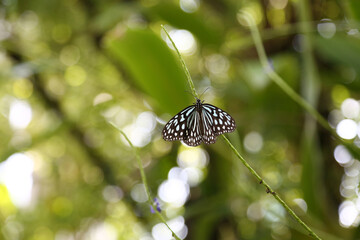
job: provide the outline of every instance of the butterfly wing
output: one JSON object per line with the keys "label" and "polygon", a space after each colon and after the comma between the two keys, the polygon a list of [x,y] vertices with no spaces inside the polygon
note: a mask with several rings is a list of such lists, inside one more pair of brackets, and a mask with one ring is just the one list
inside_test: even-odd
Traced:
{"label": "butterfly wing", "polygon": [[169,141],[182,140],[187,137],[188,130],[187,132],[188,126],[188,122],[187,120],[189,116],[193,113],[195,109],[195,108],[194,104],[184,109],[177,114],[171,119],[169,121],[164,127],[162,131],[162,133],[163,139]]}
{"label": "butterfly wing", "polygon": [[216,137],[221,134],[234,131],[236,127],[235,122],[230,115],[221,109],[209,104],[201,104],[199,99],[197,105],[192,105],[184,109],[174,116],[164,127],[162,131],[163,139],[169,141],[182,140],[186,144],[190,146],[198,146],[203,141],[207,144],[211,144],[216,142]]}
{"label": "butterfly wing", "polygon": [[190,146],[199,146],[202,140],[201,131],[201,122],[200,118],[201,118],[200,114],[196,109],[191,113],[187,119],[187,124],[185,130],[186,128],[186,134],[183,140],[185,144],[189,145]]}
{"label": "butterfly wing", "polygon": [[[210,143],[214,143],[216,139],[216,136],[223,134],[223,133],[232,132],[236,129],[236,125],[234,119],[226,112],[225,111],[210,104],[203,104],[202,106],[202,110],[204,130],[203,135],[209,139]],[[214,141],[213,139],[210,135],[214,135]]]}
{"label": "butterfly wing", "polygon": [[209,108],[206,111],[206,108],[202,107],[201,113],[202,111],[201,118],[201,132],[202,140],[203,140],[205,144],[212,144],[216,142],[216,137],[215,133],[213,129],[214,120]]}
{"label": "butterfly wing", "polygon": [[198,111],[196,111],[196,105],[191,105],[181,111],[177,114],[171,119],[169,121],[164,127],[162,131],[162,135],[164,140],[168,141],[183,140],[184,143],[190,146],[195,146],[199,145],[202,141],[200,131],[200,115]]}

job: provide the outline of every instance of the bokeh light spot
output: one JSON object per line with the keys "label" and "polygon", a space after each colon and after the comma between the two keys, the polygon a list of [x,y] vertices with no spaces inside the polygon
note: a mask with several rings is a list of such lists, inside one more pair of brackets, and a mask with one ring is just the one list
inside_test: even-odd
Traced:
{"label": "bokeh light spot", "polygon": [[260,151],[263,145],[263,140],[261,135],[257,132],[254,131],[247,134],[244,139],[244,146],[248,152],[256,153]]}
{"label": "bokeh light spot", "polygon": [[208,156],[206,151],[200,148],[188,148],[185,150],[181,151],[178,155],[177,162],[180,167],[185,168],[189,167],[204,168],[208,163]]}
{"label": "bokeh light spot", "polygon": [[[136,119],[135,123],[129,125],[123,128],[123,130],[130,140],[134,146],[139,147],[143,147],[150,143],[151,139],[152,133],[156,125],[156,117],[154,113],[150,112],[142,112],[144,113],[140,113]],[[127,141],[126,140],[123,136],[123,135],[119,133],[120,136],[124,144],[128,145]]]}
{"label": "bokeh light spot", "polygon": [[11,23],[2,19],[0,19],[0,41],[4,40],[10,37],[11,35],[12,30],[12,26]]}
{"label": "bokeh light spot", "polygon": [[101,93],[99,94],[95,97],[93,101],[93,105],[95,106],[102,103],[109,101],[113,99],[112,95],[108,93]]}
{"label": "bokeh light spot", "polygon": [[[191,32],[190,32],[186,30],[170,30],[169,34],[174,42],[180,53],[187,55],[191,55],[196,51],[197,45],[194,37]],[[168,45],[171,49],[175,50],[170,40],[166,37],[166,41]]]}
{"label": "bokeh light spot", "polygon": [[339,136],[344,139],[352,139],[356,137],[358,130],[358,126],[356,122],[350,119],[345,119],[341,121],[340,122],[337,126],[336,131]]}
{"label": "bokeh light spot", "polygon": [[197,11],[200,5],[199,0],[180,0],[179,5],[180,3],[180,8],[185,12],[189,13],[193,13],[193,12]]}
{"label": "bokeh light spot", "polygon": [[359,213],[359,212],[354,203],[350,201],[345,201],[340,205],[339,210],[339,221],[340,225],[346,228],[350,227],[353,224],[357,217]]}
{"label": "bokeh light spot", "polygon": [[345,165],[349,164],[352,160],[352,156],[351,155],[346,148],[342,145],[339,145],[335,148],[334,153],[334,157],[337,162],[341,165]]}
{"label": "bokeh light spot", "polygon": [[247,2],[247,4],[241,9],[239,11],[237,15],[237,19],[240,24],[244,26],[248,26],[249,25],[247,21],[245,21],[243,17],[244,15],[242,14],[249,14],[252,18],[254,20],[255,24],[259,24],[262,22],[263,18],[263,10],[261,5],[260,4],[260,3],[253,1],[249,2]]}
{"label": "bokeh light spot", "polygon": [[135,184],[131,190],[130,194],[133,200],[140,203],[146,202],[148,199],[148,197],[146,193],[145,186],[142,184]]}
{"label": "bokeh light spot", "polygon": [[85,182],[90,185],[96,185],[101,184],[104,178],[104,175],[101,169],[97,167],[93,166],[89,167],[84,167],[82,168],[83,176]]}
{"label": "bokeh light spot", "polygon": [[317,29],[320,35],[325,38],[328,39],[332,38],[335,35],[336,31],[336,25],[333,23],[328,19],[323,19],[322,22],[317,25]]}
{"label": "bokeh light spot", "polygon": [[61,50],[60,55],[60,60],[63,64],[67,66],[71,66],[77,64],[80,58],[80,50],[77,46],[71,45],[67,46],[66,46]]}
{"label": "bokeh light spot", "polygon": [[52,206],[52,211],[57,215],[61,217],[66,217],[70,215],[72,213],[73,209],[73,205],[71,201],[67,198],[63,197],[58,197],[53,201]]}
{"label": "bokeh light spot", "polygon": [[205,63],[205,65],[208,71],[213,74],[217,75],[221,75],[226,74],[230,66],[228,59],[222,55],[218,54],[213,54],[206,58]]}
{"label": "bokeh light spot", "polygon": [[288,3],[288,0],[270,0],[270,3],[273,8],[278,9],[284,9]]}
{"label": "bokeh light spot", "polygon": [[349,98],[349,92],[347,88],[341,85],[335,85],[332,90],[331,95],[332,95],[332,99],[336,105],[337,103],[338,107],[345,99]]}
{"label": "bokeh light spot", "polygon": [[189,188],[188,184],[178,179],[168,179],[161,184],[158,190],[158,194],[159,196],[163,201],[168,203],[176,207],[180,207],[184,205],[186,201],[189,194]]}
{"label": "bokeh light spot", "polygon": [[187,175],[185,174],[184,173],[182,168],[178,167],[174,167],[172,168],[171,168],[168,174],[168,179],[178,179],[184,182],[188,181],[187,180]]}
{"label": "bokeh light spot", "polygon": [[65,78],[67,82],[70,86],[79,86],[85,82],[87,76],[86,72],[82,67],[75,65],[67,68],[65,72]]}
{"label": "bokeh light spot", "polygon": [[24,129],[28,126],[32,119],[32,110],[30,104],[25,101],[15,100],[11,103],[10,107],[9,116],[9,120],[10,126],[14,129]]}
{"label": "bokeh light spot", "polygon": [[192,187],[196,186],[203,180],[204,176],[203,171],[202,172],[199,168],[189,167],[182,170],[183,175],[184,174],[186,174],[187,183]]}
{"label": "bokeh light spot", "polygon": [[31,11],[28,10],[28,11],[23,12],[18,20],[18,25],[23,29],[21,30],[27,31],[31,31],[38,26],[39,20],[37,15],[35,12]]}
{"label": "bokeh light spot", "polygon": [[256,202],[255,202],[248,207],[247,212],[247,216],[250,220],[254,221],[258,221],[262,219],[264,217],[265,213],[265,212],[260,203]]}
{"label": "bokeh light spot", "polygon": [[151,112],[143,112],[139,114],[136,120],[136,124],[138,127],[146,129],[146,131],[150,132],[153,131],[156,125],[156,116]]}
{"label": "bokeh light spot", "polygon": [[329,124],[332,128],[336,128],[336,127],[340,121],[344,119],[344,117],[341,111],[337,109],[332,110],[329,114],[328,119]]}
{"label": "bokeh light spot", "polygon": [[110,240],[117,240],[118,238],[118,230],[116,227],[109,223],[105,222],[101,222],[101,223],[92,224],[94,225],[89,228],[89,231],[84,238],[84,239],[95,240],[105,240],[103,239]]}
{"label": "bokeh light spot", "polygon": [[304,199],[300,198],[297,198],[293,200],[306,214],[308,208],[307,205],[306,201]]}
{"label": "bokeh light spot", "polygon": [[33,184],[33,177],[32,177],[34,166],[33,160],[27,155],[22,153],[15,153],[6,160],[0,164],[0,183],[2,183],[6,186],[8,190],[13,203],[19,207],[26,207],[30,204],[31,200],[31,196]]}
{"label": "bokeh light spot", "polygon": [[[352,159],[352,160],[348,165],[347,163],[345,167],[344,165],[344,169],[345,175],[352,178],[353,177],[358,177],[358,176],[360,172],[360,161],[359,161]],[[360,195],[358,191],[360,189],[356,188],[357,192],[357,195]]]}
{"label": "bokeh light spot", "polygon": [[[187,235],[188,231],[184,221],[184,218],[181,216],[179,216],[175,218],[167,222],[167,223],[171,229],[175,232],[175,234],[182,239],[184,239]],[[170,231],[164,223],[160,223],[155,225],[152,229],[152,235],[154,239],[155,240],[171,240],[173,239],[171,231]]]}
{"label": "bokeh light spot", "polygon": [[33,91],[33,84],[27,79],[23,78],[23,79],[16,80],[13,85],[13,90],[14,96],[18,97],[16,98],[24,99],[28,98],[32,95]]}
{"label": "bokeh light spot", "polygon": [[152,235],[155,240],[168,240],[172,239],[172,234],[171,232],[164,223],[159,223],[154,226],[153,225],[152,231]]}
{"label": "bokeh light spot", "polygon": [[[12,202],[8,191],[5,185],[1,184],[0,185],[0,214],[5,218],[16,213],[17,209],[16,208]],[[1,169],[0,171],[1,174]],[[0,180],[1,182],[1,177]],[[0,167],[1,168],[1,164]]]}
{"label": "bokeh light spot", "polygon": [[3,221],[2,228],[1,232],[2,232],[4,239],[9,239],[13,240],[17,239],[21,239],[23,235],[24,228],[25,226],[21,223],[13,219],[9,218],[5,220],[7,221]]}
{"label": "bokeh light spot", "polygon": [[60,96],[64,95],[64,94],[66,90],[64,82],[60,79],[56,77],[51,77],[47,83],[47,88],[50,93],[56,96]]}
{"label": "bokeh light spot", "polygon": [[103,191],[103,196],[105,200],[109,202],[114,203],[118,202],[123,197],[123,193],[122,189],[116,186],[106,186]]}
{"label": "bokeh light spot", "polygon": [[343,115],[347,118],[351,118],[356,119],[359,115],[360,111],[360,107],[359,102],[354,99],[350,98],[346,99],[345,99],[341,105],[341,111]]}
{"label": "bokeh light spot", "polygon": [[185,239],[185,238],[187,235],[187,228],[185,224],[185,220],[183,216],[179,216],[177,217],[172,219],[167,222],[170,227],[181,239]]}

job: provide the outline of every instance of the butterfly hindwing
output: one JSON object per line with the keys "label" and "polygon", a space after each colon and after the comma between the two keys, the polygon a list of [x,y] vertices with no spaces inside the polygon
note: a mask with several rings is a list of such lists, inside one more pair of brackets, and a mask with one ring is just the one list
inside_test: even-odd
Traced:
{"label": "butterfly hindwing", "polygon": [[204,108],[202,108],[202,138],[205,144],[212,144],[216,142],[216,135],[215,135],[212,127],[214,122],[213,119],[212,115]]}
{"label": "butterfly hindwing", "polygon": [[200,116],[199,112],[195,109],[187,119],[186,136],[183,140],[185,144],[189,145],[190,146],[196,146],[200,144],[202,140],[201,131]]}

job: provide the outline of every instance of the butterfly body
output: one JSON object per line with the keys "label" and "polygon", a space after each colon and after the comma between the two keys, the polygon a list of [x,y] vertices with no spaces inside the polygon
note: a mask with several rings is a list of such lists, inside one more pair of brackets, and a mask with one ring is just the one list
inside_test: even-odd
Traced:
{"label": "butterfly body", "polygon": [[184,109],[174,116],[165,126],[162,132],[163,139],[169,141],[182,140],[186,144],[190,146],[198,146],[203,142],[206,144],[212,144],[216,142],[216,137],[224,133],[234,131],[236,127],[235,122],[229,114],[217,107],[210,104],[205,104],[200,99],[196,99],[196,103]]}

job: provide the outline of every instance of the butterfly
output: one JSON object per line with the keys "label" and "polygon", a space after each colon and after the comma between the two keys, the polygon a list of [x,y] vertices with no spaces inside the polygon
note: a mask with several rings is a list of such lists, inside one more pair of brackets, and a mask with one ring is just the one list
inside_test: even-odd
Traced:
{"label": "butterfly", "polygon": [[227,132],[232,132],[235,130],[236,126],[234,119],[227,113],[223,110],[210,104],[206,104],[196,97],[196,103],[187,107],[174,116],[164,127],[162,131],[163,140],[169,141],[182,140],[186,144],[190,146],[198,146],[203,142],[206,144],[212,144],[216,142],[216,138],[217,136]]}

